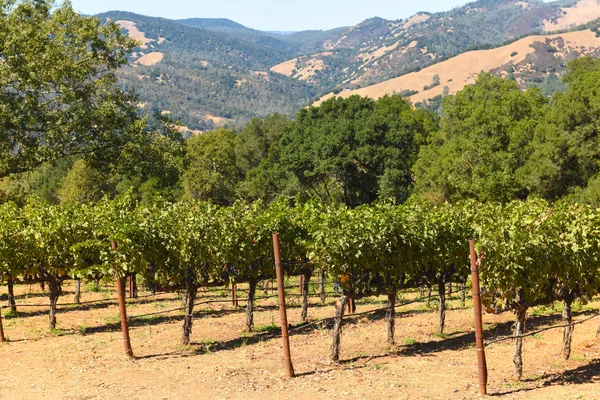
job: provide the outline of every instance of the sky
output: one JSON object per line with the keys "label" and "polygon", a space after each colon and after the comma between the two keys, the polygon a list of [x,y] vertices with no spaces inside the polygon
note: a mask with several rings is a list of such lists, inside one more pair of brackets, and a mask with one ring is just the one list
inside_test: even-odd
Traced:
{"label": "sky", "polygon": [[373,1],[365,0],[212,0],[101,0],[71,0],[74,9],[85,14],[95,14],[112,10],[129,11],[144,15],[162,17],[170,19],[197,18],[227,18],[251,28],[266,31],[294,31],[318,29],[329,29],[337,27],[354,25],[368,18],[377,17],[393,20],[407,18],[421,11],[435,12],[446,11],[469,2],[468,0],[377,0]]}

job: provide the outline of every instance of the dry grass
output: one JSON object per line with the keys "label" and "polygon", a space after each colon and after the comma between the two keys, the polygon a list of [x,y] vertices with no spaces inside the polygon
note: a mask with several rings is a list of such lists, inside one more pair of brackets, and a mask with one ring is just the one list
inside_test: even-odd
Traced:
{"label": "dry grass", "polygon": [[417,43],[417,41],[412,41],[412,42],[401,50],[402,55],[403,54],[406,54],[410,49],[416,47]]}
{"label": "dry grass", "polygon": [[[360,89],[341,92],[339,96],[346,97],[356,94],[373,98],[379,98],[386,94],[398,93],[404,90],[414,90],[420,92],[410,97],[411,102],[418,102],[442,94],[444,86],[448,86],[450,94],[455,93],[468,84],[472,84],[479,73],[493,70],[509,63],[517,64],[525,60],[526,56],[535,51],[531,46],[534,42],[544,42],[548,39],[552,40],[562,38],[567,49],[575,49],[583,53],[600,46],[600,40],[591,30],[587,30],[556,35],[544,35],[527,37],[509,45],[494,49],[473,51],[462,54],[458,56],[423,69],[418,72],[408,74]],[[436,73],[440,78],[441,84],[427,91],[423,91],[424,86],[431,84],[433,77]],[[313,105],[317,105],[334,96],[329,93]],[[516,56],[511,56],[514,52],[518,52]]]}
{"label": "dry grass", "polygon": [[136,63],[137,63],[144,66],[149,66],[154,65],[158,63],[163,59],[164,55],[163,53],[159,52],[152,52],[143,56],[136,61]]}
{"label": "dry grass", "polygon": [[562,10],[565,14],[558,18],[556,22],[548,21],[544,21],[544,31],[553,31],[567,29],[573,26],[584,24],[600,17],[600,5],[597,0],[581,0],[574,7],[568,8],[562,8]]}
{"label": "dry grass", "polygon": [[430,16],[426,14],[417,14],[408,19],[406,23],[404,23],[403,28],[406,29],[414,25],[416,25],[426,21],[430,18]]}
{"label": "dry grass", "polygon": [[215,116],[210,114],[206,114],[205,116],[204,114],[204,120],[210,121],[214,123],[214,124],[218,126],[222,126],[226,124],[228,121],[228,119],[226,118]]}
{"label": "dry grass", "polygon": [[[182,320],[179,312],[151,317],[132,323],[130,331],[136,360],[128,361],[123,353],[117,306],[113,304],[101,305],[84,310],[69,308],[60,310],[57,318],[59,331],[49,333],[46,308],[21,309],[19,316],[3,320],[10,343],[0,345],[3,372],[0,378],[0,399],[103,399],[107,398],[148,399],[290,399],[479,399],[474,341],[472,308],[461,309],[456,298],[450,301],[451,308],[447,313],[447,335],[435,335],[437,318],[434,310],[420,303],[400,308],[396,319],[396,347],[390,348],[386,341],[386,323],[382,318],[357,317],[346,322],[342,336],[340,365],[328,361],[331,332],[328,328],[314,329],[291,333],[291,352],[297,377],[291,380],[283,379],[281,339],[276,332],[244,334],[244,309],[233,309],[229,303],[198,309],[193,328],[191,345],[183,348],[179,343]],[[502,399],[598,399],[600,369],[600,346],[595,337],[597,319],[576,326],[571,361],[560,359],[561,330],[553,330],[524,340],[525,382],[514,382],[512,370],[512,342],[494,344],[486,349],[489,372],[489,392]],[[182,306],[181,301],[172,293],[155,298],[128,301],[128,315],[138,315]],[[514,316],[510,312],[497,315],[485,315],[486,338],[509,333]],[[275,299],[262,300],[255,315],[256,327],[279,323]],[[547,309],[542,315],[529,317],[528,329],[559,324],[560,312]],[[333,299],[321,307],[314,298],[308,311],[310,320],[334,314]],[[29,292],[30,297],[18,301],[39,304],[47,302],[47,296],[39,297],[38,289],[16,286],[18,296]],[[289,298],[288,320],[292,325],[301,321],[298,299]],[[102,291],[83,293],[82,301],[114,296],[114,291]],[[358,302],[358,312],[381,307],[372,302]],[[71,302],[73,286],[66,286],[68,292],[60,302]],[[600,303],[594,302],[588,306],[596,310]]]}
{"label": "dry grass", "polygon": [[193,136],[197,136],[202,134],[205,132],[201,130],[195,130],[191,129],[186,126],[177,126],[177,130],[182,133],[186,133],[188,132],[192,133]]}
{"label": "dry grass", "polygon": [[134,22],[125,20],[119,20],[115,22],[115,23],[128,31],[129,36],[133,39],[142,43],[140,47],[144,49],[148,47],[147,45],[153,40],[148,38],[147,38],[143,32],[139,31]]}
{"label": "dry grass", "polygon": [[289,77],[294,77],[303,80],[308,80],[315,75],[317,71],[323,70],[325,67],[325,63],[321,57],[329,56],[333,53],[327,52],[323,52],[315,55],[305,61],[300,61],[300,59],[296,58],[281,63],[270,68],[271,72],[279,73]]}
{"label": "dry grass", "polygon": [[281,63],[270,68],[271,72],[279,73],[289,77],[293,75],[293,71],[297,69],[298,58],[295,58]]}

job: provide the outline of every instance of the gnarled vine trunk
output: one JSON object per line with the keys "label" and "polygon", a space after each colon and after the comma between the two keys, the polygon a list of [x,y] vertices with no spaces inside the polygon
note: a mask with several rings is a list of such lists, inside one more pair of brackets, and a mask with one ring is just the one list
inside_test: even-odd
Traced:
{"label": "gnarled vine trunk", "polygon": [[49,325],[51,330],[56,329],[56,313],[57,309],[56,308],[59,297],[61,293],[61,284],[60,280],[51,277],[48,281],[49,292],[50,302],[49,321]]}
{"label": "gnarled vine trunk", "polygon": [[446,299],[445,284],[445,278],[443,275],[438,278],[439,305],[438,310],[439,329],[439,333],[444,333],[445,323]]}
{"label": "gnarled vine trunk", "polygon": [[186,280],[185,288],[185,292],[183,296],[185,314],[184,318],[184,322],[182,330],[182,345],[189,345],[190,341],[190,336],[192,331],[193,317],[193,313],[194,305],[197,294],[198,286],[196,283],[193,275],[190,275]]}
{"label": "gnarled vine trunk", "polygon": [[302,302],[301,319],[303,322],[307,321],[307,317],[309,302],[309,282],[312,275],[312,271],[308,271],[303,274],[304,280],[303,278],[302,298]]}
{"label": "gnarled vine trunk", "polygon": [[147,277],[146,285],[150,292],[151,292],[152,296],[156,296],[156,287],[155,272],[155,268],[152,263],[149,263],[147,267],[147,273],[148,279]]}
{"label": "gnarled vine trunk", "polygon": [[[515,369],[515,375],[516,379],[520,381],[522,379],[523,369],[522,346],[523,344],[523,337],[517,337],[515,340],[515,350],[513,358],[513,361]],[[517,307],[516,314],[516,321],[514,329],[514,336],[519,336],[525,334],[525,329],[526,315],[527,307],[521,305]]]}
{"label": "gnarled vine trunk", "polygon": [[79,279],[77,279],[75,283],[75,290],[74,303],[79,304],[80,304],[81,300],[81,280]]}
{"label": "gnarled vine trunk", "polygon": [[258,283],[258,279],[251,279],[249,282],[248,300],[246,310],[246,324],[248,332],[251,332],[254,326],[253,316],[254,308],[254,304],[253,304],[255,296],[256,288]]}
{"label": "gnarled vine trunk", "polygon": [[392,292],[388,293],[387,307],[389,308],[386,313],[386,317],[388,324],[388,342],[391,346],[395,344],[394,338],[395,330],[395,314],[396,294],[395,290]]}
{"label": "gnarled vine trunk", "polygon": [[461,284],[460,296],[461,302],[462,307],[465,307],[466,299],[466,284],[467,283],[463,282]]}
{"label": "gnarled vine trunk", "polygon": [[320,289],[320,298],[321,304],[325,304],[326,299],[325,284],[325,272],[323,269],[320,273],[320,279],[319,283]]}
{"label": "gnarled vine trunk", "polygon": [[130,298],[138,298],[138,291],[137,284],[136,273],[132,273],[129,277],[128,280],[129,286],[129,290]]}
{"label": "gnarled vine trunk", "polygon": [[12,314],[17,312],[15,297],[14,294],[14,283],[12,278],[13,277],[9,278],[7,283],[8,289],[8,305],[10,306]]}
{"label": "gnarled vine trunk", "polygon": [[572,325],[573,321],[572,316],[572,303],[573,299],[571,295],[564,298],[564,306],[562,315],[563,321],[565,325],[571,325],[564,327],[563,336],[563,346],[562,355],[565,360],[567,360],[570,358],[572,338],[573,334],[574,326]]}
{"label": "gnarled vine trunk", "polygon": [[338,300],[336,304],[336,317],[334,321],[333,338],[331,349],[331,360],[335,362],[339,362],[339,351],[342,329],[344,311],[346,307],[347,297],[344,293]]}
{"label": "gnarled vine trunk", "polygon": [[432,285],[428,285],[427,303],[427,306],[429,306],[431,301],[432,291]]}

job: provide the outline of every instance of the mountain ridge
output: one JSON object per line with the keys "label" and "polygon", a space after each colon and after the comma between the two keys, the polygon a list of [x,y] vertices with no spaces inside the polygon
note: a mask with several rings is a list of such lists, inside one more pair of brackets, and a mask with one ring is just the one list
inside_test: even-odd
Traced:
{"label": "mountain ridge", "polygon": [[[377,17],[367,19],[354,26],[324,31],[304,31],[284,35],[255,30],[225,18],[172,20],[116,11],[100,14],[100,18],[117,20],[131,36],[142,38],[144,43],[133,52],[129,65],[120,74],[120,84],[137,92],[143,105],[154,112],[167,112],[192,130],[201,131],[221,126],[240,126],[252,118],[278,112],[291,117],[301,108],[326,95],[352,92],[420,71],[474,49],[500,48],[503,44],[559,27],[573,29],[573,21],[580,22],[600,14],[600,6],[596,0],[564,0],[548,3],[537,0],[478,0],[442,13],[420,12],[408,18],[392,21]],[[524,85],[545,85],[549,79],[555,88],[566,63],[561,57],[572,57],[582,53],[569,48],[567,53],[536,50],[529,67],[539,65],[542,71],[525,72],[523,65],[514,64],[515,72],[506,65],[495,65],[491,71],[522,81]],[[438,91],[453,93],[458,86],[432,81],[422,87],[396,88],[396,92],[405,91],[416,102],[439,96]],[[548,67],[553,70],[551,79]],[[597,54],[586,50],[586,54]]]}

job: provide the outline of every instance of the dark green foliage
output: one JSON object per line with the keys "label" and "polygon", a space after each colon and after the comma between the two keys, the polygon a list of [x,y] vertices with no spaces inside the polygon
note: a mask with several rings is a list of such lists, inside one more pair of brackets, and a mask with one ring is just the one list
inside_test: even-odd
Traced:
{"label": "dark green foliage", "polygon": [[435,87],[440,85],[440,80],[439,75],[435,74],[432,80],[432,83],[423,87],[423,91],[426,91],[431,89]]}
{"label": "dark green foliage", "polygon": [[569,63],[568,73],[562,78],[569,88],[564,94],[558,93],[554,96],[552,106],[536,131],[532,145],[533,153],[522,174],[522,179],[531,191],[551,200],[557,199],[574,191],[580,192],[592,182],[591,191],[596,192],[597,180],[595,176],[599,172],[598,161],[600,154],[600,147],[598,131],[600,110],[600,93],[597,86],[600,81],[600,60],[589,57],[585,57]]}
{"label": "dark green foliage", "polygon": [[438,95],[430,99],[424,100],[415,104],[415,107],[419,108],[423,108],[428,110],[441,116],[443,112],[443,95]]}
{"label": "dark green foliage", "polygon": [[416,91],[417,90],[411,90],[405,89],[407,90],[402,90],[399,94],[401,97],[406,98],[404,97],[409,97],[420,92]]}
{"label": "dark green foliage", "polygon": [[486,74],[481,74],[474,86],[467,86],[455,96],[445,98],[440,130],[429,137],[427,146],[421,148],[419,158],[413,170],[415,174],[418,192],[428,200],[441,201],[474,198],[483,201],[508,201],[512,199],[525,197],[528,193],[516,179],[516,171],[528,161],[528,145],[532,139],[534,130],[545,108],[546,100],[537,89],[530,89],[523,94],[516,83]]}
{"label": "dark green foliage", "polygon": [[415,160],[418,147],[436,125],[436,118],[424,110],[415,110],[399,96],[386,96],[376,101],[351,95],[348,99],[334,98],[314,107],[300,111],[292,129],[284,134],[281,141],[281,163],[294,174],[306,194],[320,197],[328,201],[340,201],[351,207],[372,202],[379,196],[390,197],[402,203],[409,195],[412,184],[411,167]]}
{"label": "dark green foliage", "polygon": [[185,195],[188,199],[211,200],[217,204],[227,205],[233,203],[236,198],[236,188],[243,176],[236,164],[235,141],[234,131],[223,129],[205,133],[205,134],[188,139],[187,144],[187,168],[183,176],[182,185],[185,191]]}
{"label": "dark green foliage", "polygon": [[137,115],[132,96],[115,87],[115,72],[125,61],[134,43],[124,36],[115,24],[101,24],[96,18],[82,17],[73,11],[68,2],[58,7],[52,0],[4,1],[0,3],[0,131],[0,177],[27,171],[69,155],[80,155],[99,163],[110,163],[118,159],[123,148],[129,141],[144,140],[136,125]]}

